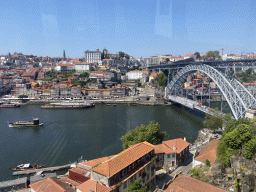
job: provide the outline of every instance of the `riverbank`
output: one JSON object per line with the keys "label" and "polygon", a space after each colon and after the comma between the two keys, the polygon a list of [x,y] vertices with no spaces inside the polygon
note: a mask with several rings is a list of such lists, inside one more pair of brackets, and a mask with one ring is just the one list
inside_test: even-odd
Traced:
{"label": "riverbank", "polygon": [[90,100],[54,100],[42,99],[32,100],[12,99],[8,100],[12,103],[23,105],[32,104],[42,104],[40,105],[46,104],[58,102],[59,103],[73,101],[71,102],[85,101],[96,104],[100,103],[103,104],[126,104],[135,105],[133,104],[142,105],[147,105],[151,106],[162,105],[171,105],[171,103],[169,102],[167,102],[163,99],[159,99],[145,100],[137,98],[131,98],[127,97],[129,98],[119,99],[108,99]]}

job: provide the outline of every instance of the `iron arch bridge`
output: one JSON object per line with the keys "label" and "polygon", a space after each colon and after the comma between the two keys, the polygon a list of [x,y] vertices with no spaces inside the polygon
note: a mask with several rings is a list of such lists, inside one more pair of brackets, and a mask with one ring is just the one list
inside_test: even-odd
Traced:
{"label": "iron arch bridge", "polygon": [[216,84],[222,93],[229,105],[235,119],[243,118],[247,109],[256,107],[256,100],[248,90],[239,82],[236,79],[232,78],[228,79],[220,72],[214,68],[208,65],[188,65],[182,68],[174,77],[171,82],[167,85],[166,90],[166,96],[168,99],[168,95],[180,94],[181,91],[183,91],[181,88],[186,80],[190,73],[197,71],[203,72],[204,73],[210,77]]}

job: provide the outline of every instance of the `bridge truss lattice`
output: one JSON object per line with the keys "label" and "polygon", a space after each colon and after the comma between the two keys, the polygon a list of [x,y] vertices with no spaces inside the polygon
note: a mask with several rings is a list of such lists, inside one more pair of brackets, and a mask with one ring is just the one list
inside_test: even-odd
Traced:
{"label": "bridge truss lattice", "polygon": [[182,90],[183,85],[187,78],[192,72],[199,71],[204,73],[210,77],[216,84],[225,98],[232,112],[235,119],[243,118],[247,109],[254,108],[256,107],[256,100],[248,90],[239,82],[236,79],[232,78],[227,78],[220,72],[214,68],[208,65],[188,65],[184,67],[180,70],[178,72],[174,77],[171,82],[167,85],[166,90],[166,98],[170,94],[174,95],[175,94],[179,94]]}

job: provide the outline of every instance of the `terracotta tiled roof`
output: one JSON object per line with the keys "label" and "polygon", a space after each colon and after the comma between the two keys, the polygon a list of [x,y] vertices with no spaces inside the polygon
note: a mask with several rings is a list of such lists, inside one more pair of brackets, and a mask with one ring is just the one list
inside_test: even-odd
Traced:
{"label": "terracotta tiled roof", "polygon": [[98,183],[99,182],[94,181],[90,179],[88,180],[82,184],[78,186],[77,185],[77,189],[78,189],[83,192],[90,192],[90,190],[94,191],[95,192],[110,192],[112,189],[108,187]]}
{"label": "terracotta tiled roof", "polygon": [[201,181],[188,176],[182,175],[180,175],[169,185],[165,191],[166,192],[227,192],[227,191],[216,187],[212,185]]}
{"label": "terracotta tiled roof", "polygon": [[[173,153],[175,152],[179,154],[181,152],[186,148],[188,147],[190,143],[181,138],[176,138],[178,139],[166,140],[168,141],[163,141],[163,144],[157,145],[156,151],[157,150],[164,151],[166,153]],[[174,145],[176,149],[174,151],[173,149]]]}
{"label": "terracotta tiled roof", "polygon": [[69,171],[71,171],[75,173],[77,173],[84,176],[86,175],[88,171],[84,169],[80,168],[72,168],[74,169],[69,169]]}
{"label": "terracotta tiled roof", "polygon": [[64,183],[68,182],[68,183],[72,184],[73,187],[74,185],[77,186],[81,184],[81,183],[78,182],[71,179],[67,177],[65,177],[58,180]]}
{"label": "terracotta tiled roof", "polygon": [[209,160],[211,164],[215,164],[214,163],[216,159],[216,152],[219,141],[218,139],[213,139],[201,149],[198,156],[196,156],[195,160],[196,160],[206,163],[206,159],[208,159]]}
{"label": "terracotta tiled roof", "polygon": [[81,62],[77,63],[73,63],[76,65],[91,65],[89,63],[85,62]]}
{"label": "terracotta tiled roof", "polygon": [[155,152],[156,154],[163,153],[174,153],[173,149],[172,149],[168,147],[164,144],[158,144],[160,145],[156,145]]}
{"label": "terracotta tiled roof", "polygon": [[109,156],[95,159],[89,161],[83,162],[80,163],[82,164],[93,167],[98,164],[102,163],[108,160],[112,157],[114,156],[113,154],[113,156]]}
{"label": "terracotta tiled roof", "polygon": [[35,183],[29,185],[34,191],[39,192],[43,191],[44,192],[61,192],[66,191],[71,192],[75,192],[75,189],[65,183],[60,180],[59,180],[56,178],[48,178],[43,180],[42,180]]}
{"label": "terracotta tiled roof", "polygon": [[116,155],[106,162],[101,164],[94,168],[92,170],[106,176],[108,176],[110,177],[114,175],[137,160],[151,151],[154,150],[155,146],[145,141],[146,142],[144,142],[137,144],[136,144]]}

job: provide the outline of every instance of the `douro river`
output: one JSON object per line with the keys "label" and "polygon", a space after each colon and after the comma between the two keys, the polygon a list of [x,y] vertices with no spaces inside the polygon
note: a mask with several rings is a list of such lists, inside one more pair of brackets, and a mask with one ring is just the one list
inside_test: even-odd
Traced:
{"label": "douro river", "polygon": [[[20,164],[28,163],[35,164],[40,164],[48,166],[52,166],[68,164],[69,161],[73,162],[82,156],[86,160],[117,154],[122,151],[122,143],[120,139],[127,131],[143,124],[148,124],[151,120],[159,123],[161,127],[161,131],[166,131],[169,137],[164,140],[182,137],[186,137],[188,142],[193,143],[197,137],[198,132],[203,126],[202,122],[204,118],[193,115],[184,109],[173,106],[129,106],[121,104],[116,106],[108,106],[101,104],[96,104],[95,108],[83,109],[41,109],[39,105],[26,105],[19,108],[4,108],[0,109],[0,118],[1,122],[0,129],[1,132],[0,137],[0,181],[15,179],[12,175],[11,167],[15,167]],[[37,117],[44,122],[44,126],[36,128],[27,127],[23,128],[16,128],[8,127],[7,121],[12,122],[19,120],[23,120],[32,121],[32,117]]]}

